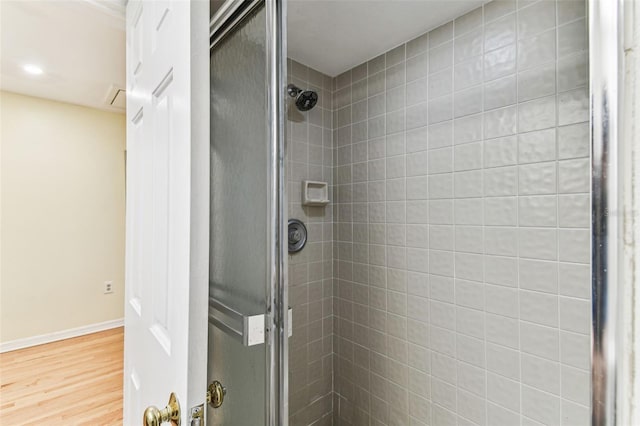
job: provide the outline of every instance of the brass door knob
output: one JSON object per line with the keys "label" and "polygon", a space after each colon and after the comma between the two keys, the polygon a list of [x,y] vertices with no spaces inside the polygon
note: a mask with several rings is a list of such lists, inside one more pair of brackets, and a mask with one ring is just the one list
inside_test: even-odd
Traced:
{"label": "brass door knob", "polygon": [[145,410],[143,418],[143,426],[160,426],[162,423],[169,422],[173,425],[178,426],[180,425],[181,412],[180,411],[180,405],[174,393],[171,393],[167,406],[161,410],[154,406],[150,406]]}
{"label": "brass door knob", "polygon": [[226,390],[219,381],[216,380],[209,385],[207,393],[207,402],[214,408],[219,408],[223,404],[224,398],[226,394]]}

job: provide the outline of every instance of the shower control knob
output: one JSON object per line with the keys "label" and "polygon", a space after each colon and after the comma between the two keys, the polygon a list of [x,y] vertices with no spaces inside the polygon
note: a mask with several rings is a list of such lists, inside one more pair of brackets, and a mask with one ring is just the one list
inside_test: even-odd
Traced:
{"label": "shower control knob", "polygon": [[303,249],[306,243],[307,239],[307,230],[303,222],[297,219],[290,219],[288,222],[288,249],[289,253],[295,253]]}
{"label": "shower control knob", "polygon": [[289,232],[289,242],[290,244],[294,244],[300,241],[301,237],[302,237],[300,232],[297,230],[293,230]]}

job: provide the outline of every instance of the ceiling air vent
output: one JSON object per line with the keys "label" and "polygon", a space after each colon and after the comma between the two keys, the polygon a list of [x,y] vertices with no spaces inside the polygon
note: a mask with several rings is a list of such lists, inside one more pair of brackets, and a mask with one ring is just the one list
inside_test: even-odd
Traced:
{"label": "ceiling air vent", "polygon": [[126,91],[123,89],[113,86],[112,86],[108,93],[106,97],[106,103],[111,107],[123,110],[127,109],[126,108]]}

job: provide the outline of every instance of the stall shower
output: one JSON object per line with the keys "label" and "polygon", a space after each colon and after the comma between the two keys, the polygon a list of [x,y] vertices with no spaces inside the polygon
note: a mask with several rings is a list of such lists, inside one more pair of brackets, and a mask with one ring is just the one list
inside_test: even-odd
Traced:
{"label": "stall shower", "polygon": [[[559,0],[524,1],[494,0],[332,78],[293,60],[288,60],[288,83],[317,93],[317,105],[305,113],[290,99],[287,127],[287,169],[289,217],[303,220],[309,232],[305,249],[289,257],[289,304],[293,309],[293,334],[289,342],[290,425],[586,425],[590,417],[590,174],[587,23],[585,1]],[[327,182],[330,202],[327,206],[302,206],[301,181]]]}

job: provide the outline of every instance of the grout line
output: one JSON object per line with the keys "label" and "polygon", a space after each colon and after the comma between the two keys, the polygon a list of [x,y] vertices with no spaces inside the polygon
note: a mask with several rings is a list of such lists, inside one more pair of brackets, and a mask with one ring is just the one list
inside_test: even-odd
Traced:
{"label": "grout line", "polygon": [[515,205],[517,238],[516,279],[518,311],[518,374],[519,372],[518,383],[519,393],[518,410],[520,426],[522,423],[522,414],[523,390],[522,381],[523,377],[522,366],[522,330],[520,318],[521,318],[521,299],[520,276],[520,254],[521,250],[520,229],[520,168],[519,119],[520,115],[519,100],[519,88],[518,79],[520,62],[518,56],[520,51],[519,46],[519,36],[518,25],[520,21],[520,9],[516,1],[515,20],[516,24],[515,29],[515,80],[516,84],[515,103],[516,112],[515,121],[516,131],[515,135],[516,151],[516,194]]}
{"label": "grout line", "polygon": [[559,289],[561,284],[559,278],[560,249],[559,244],[560,232],[559,225],[560,219],[559,204],[560,200],[559,181],[559,168],[558,129],[560,123],[559,114],[559,97],[558,84],[559,62],[559,40],[558,1],[554,1],[555,23],[555,44],[556,54],[554,59],[555,73],[554,72],[555,86],[554,95],[556,99],[556,112],[554,132],[555,152],[556,192],[556,251],[557,258],[555,268],[556,281],[557,285],[556,292],[556,306],[558,318],[556,333],[558,341],[558,370],[559,376],[558,380],[559,386],[559,396],[560,401],[559,414],[557,421],[562,422],[563,416],[563,406],[562,361],[562,354],[560,340],[560,331],[561,327],[560,320],[560,304]]}
{"label": "grout line", "polygon": [[[454,324],[453,328],[454,346],[454,362],[455,368],[454,375],[456,392],[455,395],[455,414],[459,416],[460,412],[459,396],[458,363],[459,356],[458,349],[458,316],[456,292],[457,288],[456,280],[457,276],[456,271],[456,233],[457,229],[455,217],[456,184],[455,159],[455,130],[452,137],[451,146],[446,148],[451,150],[450,166],[451,170],[452,188],[450,192],[452,208],[451,226],[452,234],[451,236],[453,268],[451,277],[453,288],[453,306]],[[456,55],[455,30],[455,20],[452,37],[452,46],[450,76],[451,74],[451,93],[443,96],[450,96],[451,100],[451,117],[452,129],[455,129],[455,109],[456,105],[454,96],[455,90],[455,59]],[[428,110],[428,122],[430,122],[430,110]],[[431,194],[429,194],[429,200],[431,200]]]}

